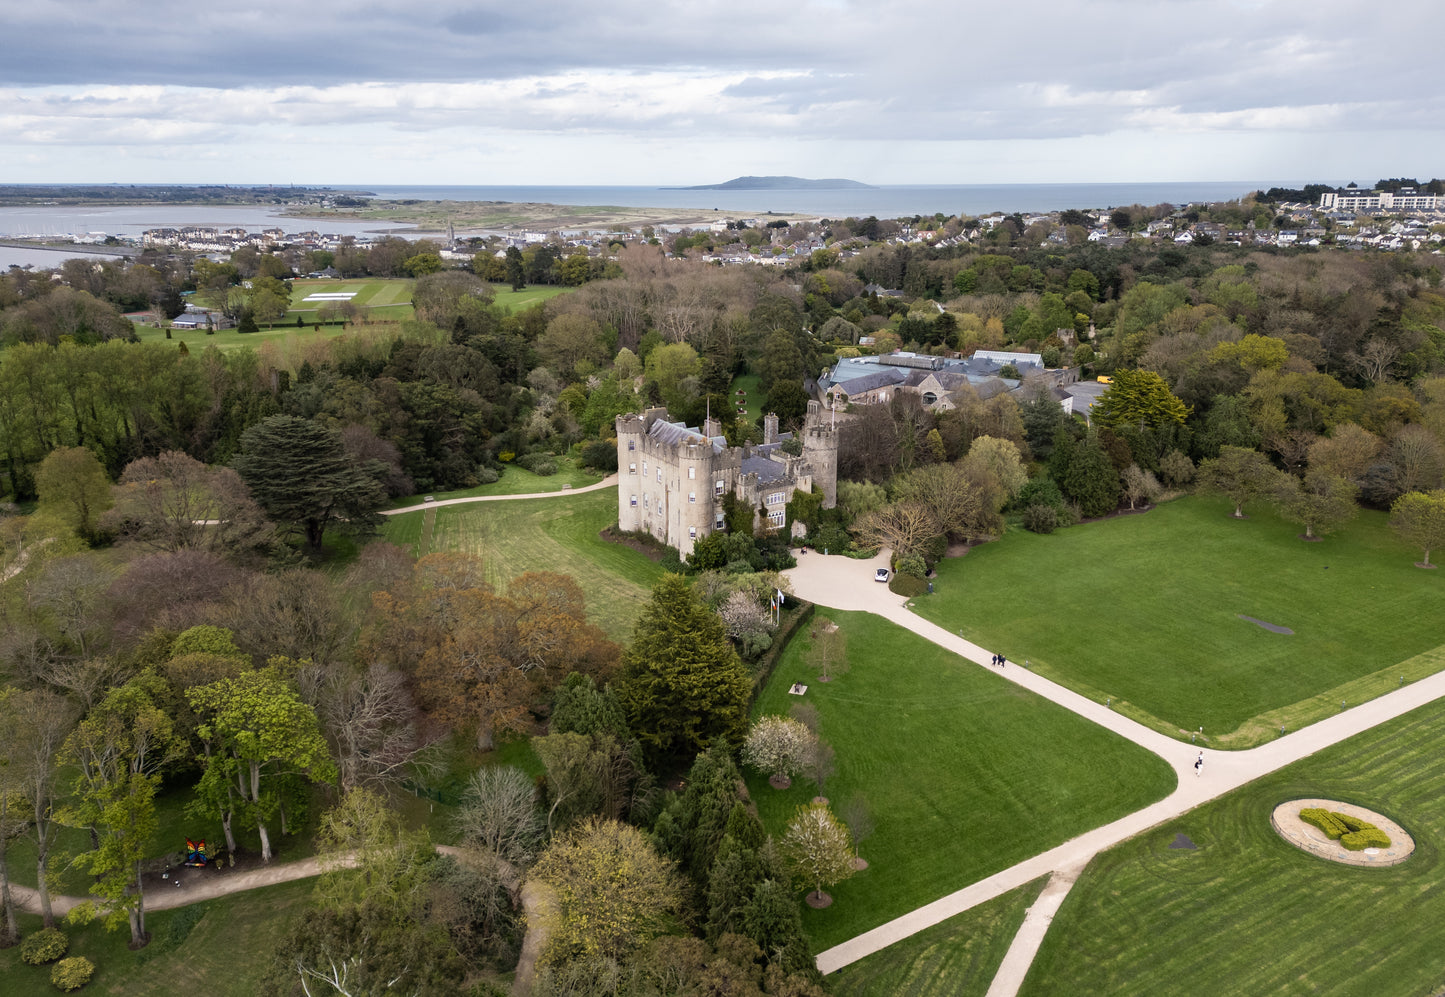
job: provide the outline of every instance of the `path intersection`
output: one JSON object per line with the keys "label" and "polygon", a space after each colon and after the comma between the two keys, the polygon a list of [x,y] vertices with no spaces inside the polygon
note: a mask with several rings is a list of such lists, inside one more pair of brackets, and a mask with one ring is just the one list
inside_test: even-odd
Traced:
{"label": "path intersection", "polygon": [[[1053,877],[1024,920],[986,996],[1013,997],[1019,989],[1050,922],[1076,878],[1095,854],[1290,764],[1445,696],[1445,672],[1438,673],[1253,749],[1227,752],[1203,747],[1203,776],[1193,771],[1201,747],[1168,737],[1023,667],[988,670],[1110,730],[1166,760],[1176,770],[1177,788],[1163,799],[819,953],[817,967],[826,975],[959,913],[1045,875]],[[876,614],[978,665],[989,668],[993,653],[919,616],[907,608],[908,600],[873,580],[875,569],[890,566],[886,549],[868,561],[810,551],[785,573],[797,597],[821,606]]]}

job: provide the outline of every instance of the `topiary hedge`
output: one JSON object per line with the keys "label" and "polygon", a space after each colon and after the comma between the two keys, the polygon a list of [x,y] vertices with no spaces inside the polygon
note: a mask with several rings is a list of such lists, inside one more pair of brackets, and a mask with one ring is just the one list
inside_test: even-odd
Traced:
{"label": "topiary hedge", "polygon": [[1371,847],[1388,847],[1391,843],[1389,837],[1372,823],[1350,815],[1321,808],[1303,808],[1299,814],[1300,819],[1320,829],[1332,840],[1338,840],[1345,848],[1356,851]]}
{"label": "topiary hedge", "polygon": [[1300,819],[1316,827],[1326,834],[1331,840],[1337,840],[1344,834],[1348,833],[1350,829],[1340,822],[1336,813],[1320,808],[1305,808],[1300,811],[1299,815]]}
{"label": "topiary hedge", "polygon": [[1370,826],[1365,828],[1347,833],[1340,838],[1340,843],[1347,849],[1357,851],[1372,847],[1385,848],[1389,847],[1391,843],[1390,838],[1383,831],[1376,827]]}
{"label": "topiary hedge", "polygon": [[59,989],[67,992],[79,989],[89,982],[94,972],[94,964],[86,957],[72,957],[61,960],[53,967],[51,973],[51,983]]}
{"label": "topiary hedge", "polygon": [[20,948],[21,961],[28,965],[37,966],[52,962],[64,956],[68,948],[68,937],[56,928],[46,928],[23,939]]}

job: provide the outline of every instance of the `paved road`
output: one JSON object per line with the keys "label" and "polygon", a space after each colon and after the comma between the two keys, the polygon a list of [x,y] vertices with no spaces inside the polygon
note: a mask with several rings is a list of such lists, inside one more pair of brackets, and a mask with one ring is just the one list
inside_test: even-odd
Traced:
{"label": "paved road", "polygon": [[439,507],[479,502],[555,498],[599,490],[606,488],[615,488],[618,475],[614,472],[595,484],[578,488],[570,488],[538,493],[514,494],[504,494],[463,497],[433,501],[402,508],[380,511],[381,515],[395,515]]}
{"label": "paved road", "polygon": [[[990,671],[1072,711],[1163,757],[1176,771],[1177,789],[1164,799],[818,954],[819,970],[828,974],[951,916],[1044,875],[1065,874],[1084,867],[1094,854],[1267,774],[1444,696],[1445,671],[1245,752],[1203,749],[1203,774],[1196,775],[1192,765],[1200,753],[1199,747],[1172,739],[1013,663],[1000,670],[991,666],[991,652],[920,617],[905,607],[908,601],[872,579],[876,568],[888,565],[887,551],[868,561],[810,553],[798,558],[798,566],[785,572],[797,596],[826,607],[873,612]],[[987,997],[1011,997],[1016,994],[1053,915],[1027,918]],[[1054,881],[1036,904],[1063,902]]]}

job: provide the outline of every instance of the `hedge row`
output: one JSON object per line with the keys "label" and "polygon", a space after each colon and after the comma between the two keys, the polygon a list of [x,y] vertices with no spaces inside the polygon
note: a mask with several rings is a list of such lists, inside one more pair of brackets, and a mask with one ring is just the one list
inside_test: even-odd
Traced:
{"label": "hedge row", "polygon": [[1338,840],[1345,848],[1356,851],[1371,847],[1388,847],[1391,843],[1388,835],[1371,823],[1350,815],[1321,808],[1303,808],[1299,814],[1300,819],[1320,829],[1332,840]]}
{"label": "hedge row", "polygon": [[775,632],[772,644],[759,659],[754,668],[752,694],[751,699],[755,700],[758,694],[766,684],[787,646],[800,629],[812,620],[815,610],[814,604],[789,595],[782,612],[782,620],[779,630]]}

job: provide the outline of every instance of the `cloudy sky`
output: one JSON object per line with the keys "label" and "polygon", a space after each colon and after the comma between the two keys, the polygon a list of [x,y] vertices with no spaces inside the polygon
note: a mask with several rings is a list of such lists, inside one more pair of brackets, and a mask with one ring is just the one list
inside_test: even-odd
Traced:
{"label": "cloudy sky", "polygon": [[1372,181],[1381,176],[1445,176],[1445,75],[1439,71],[1445,7],[1439,0],[1400,0],[1372,5],[1326,0],[657,0],[430,0],[419,2],[252,0],[231,4],[146,0],[0,0],[0,182],[184,182],[414,184],[677,184],[718,182],[743,173],[850,178],[878,184],[1215,180]]}

